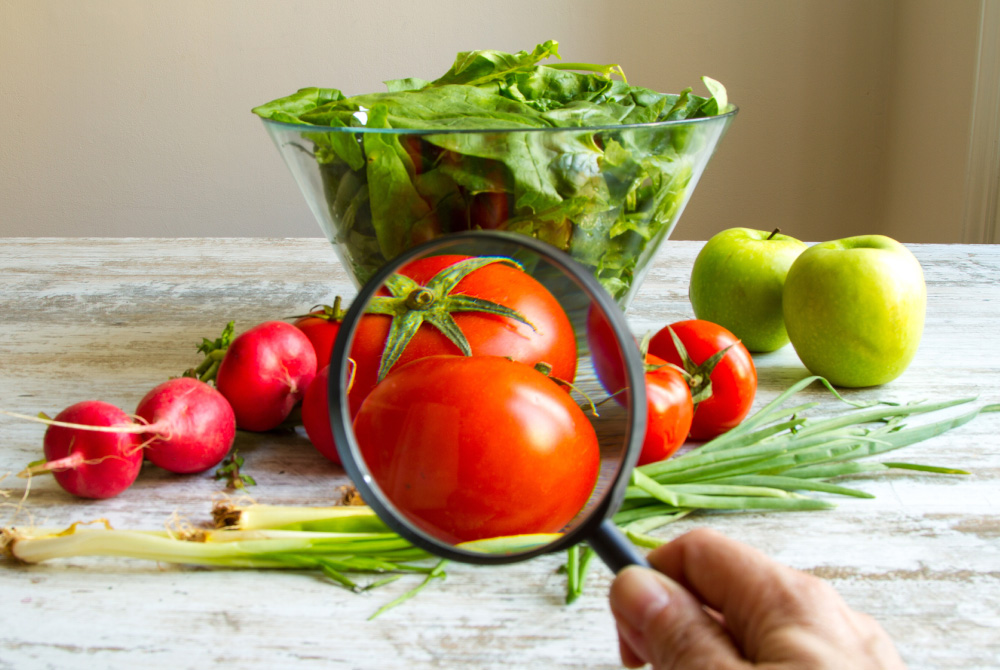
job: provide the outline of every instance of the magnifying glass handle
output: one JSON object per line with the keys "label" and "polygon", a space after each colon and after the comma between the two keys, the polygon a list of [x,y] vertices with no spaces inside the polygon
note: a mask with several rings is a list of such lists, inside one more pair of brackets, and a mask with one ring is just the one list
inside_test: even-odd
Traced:
{"label": "magnifying glass handle", "polygon": [[629,565],[636,565],[649,568],[649,564],[645,557],[631,541],[623,534],[611,519],[605,519],[587,541],[604,563],[616,574]]}

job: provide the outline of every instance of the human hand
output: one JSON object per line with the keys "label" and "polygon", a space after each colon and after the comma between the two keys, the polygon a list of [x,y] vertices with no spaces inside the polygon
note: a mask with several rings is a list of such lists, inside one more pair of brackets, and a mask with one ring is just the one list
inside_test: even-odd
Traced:
{"label": "human hand", "polygon": [[656,670],[698,668],[724,670],[766,667],[772,670],[851,668],[857,670],[897,670],[905,667],[887,634],[873,618],[850,609],[839,595],[826,581],[779,564],[755,549],[707,529],[698,528],[652,551],[647,558],[658,572],[635,566],[626,567],[615,579],[610,590],[610,605],[617,623],[622,663],[632,669],[649,662]]}

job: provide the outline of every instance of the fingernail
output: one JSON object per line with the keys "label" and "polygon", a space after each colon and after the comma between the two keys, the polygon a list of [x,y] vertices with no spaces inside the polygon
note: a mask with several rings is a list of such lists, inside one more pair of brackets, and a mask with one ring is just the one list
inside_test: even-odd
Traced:
{"label": "fingernail", "polygon": [[628,625],[637,631],[644,631],[651,620],[668,605],[670,598],[669,586],[665,577],[649,569],[635,566],[630,566],[619,573],[615,580],[615,592],[612,604],[614,610]]}

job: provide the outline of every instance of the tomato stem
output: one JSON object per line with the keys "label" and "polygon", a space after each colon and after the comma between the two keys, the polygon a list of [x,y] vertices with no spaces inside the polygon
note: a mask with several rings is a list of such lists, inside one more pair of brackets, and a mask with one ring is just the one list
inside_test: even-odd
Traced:
{"label": "tomato stem", "polygon": [[297,319],[301,319],[309,317],[334,322],[342,321],[346,314],[346,310],[342,308],[342,299],[339,295],[335,297],[332,305],[318,304],[311,307],[308,313],[304,314],[285,317],[290,320]]}
{"label": "tomato stem", "polygon": [[543,374],[550,379],[558,384],[565,386],[581,395],[590,407],[593,416],[598,417],[600,416],[597,410],[597,405],[589,395],[580,388],[569,381],[552,376],[553,366],[547,362],[541,361],[533,366],[535,370]]}
{"label": "tomato stem", "polygon": [[[552,365],[544,361],[540,361],[534,365],[534,369],[551,378],[552,373],[553,369]],[[514,360],[512,357],[508,360]]]}
{"label": "tomato stem", "polygon": [[409,293],[406,298],[405,304],[409,309],[418,310],[424,310],[429,308],[435,303],[435,293],[424,286]]}

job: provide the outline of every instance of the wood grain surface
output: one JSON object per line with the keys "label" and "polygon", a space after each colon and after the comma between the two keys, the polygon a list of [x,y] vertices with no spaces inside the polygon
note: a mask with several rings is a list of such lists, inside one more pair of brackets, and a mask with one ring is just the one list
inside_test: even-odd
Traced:
{"label": "wood grain surface", "polygon": [[[366,620],[378,607],[413,587],[419,578],[411,575],[371,592],[354,595],[309,572],[194,569],[116,558],[83,558],[30,566],[0,560],[0,668],[355,668],[618,668],[617,644],[606,598],[611,575],[600,565],[593,566],[583,598],[564,606],[563,556],[549,556],[496,569],[450,564],[447,579],[373,621]],[[0,239],[0,408],[15,412],[53,414],[78,400],[101,399],[132,411],[146,390],[196,363],[196,345],[235,318],[238,332],[264,320],[287,317],[355,290],[324,239],[31,239]],[[947,435],[906,448],[904,460],[965,468],[970,477],[898,473],[856,479],[852,484],[876,495],[872,500],[837,499],[838,508],[823,512],[698,514],[657,532],[664,540],[702,524],[715,527],[787,563],[829,579],[854,608],[873,614],[891,634],[911,669],[1000,667],[1000,415],[990,413]],[[1000,402],[1000,246],[910,245],[926,270],[928,314],[922,346],[908,372],[885,387],[849,392],[850,398],[910,400],[979,396],[978,403]],[[208,519],[213,498],[225,490],[210,474],[175,476],[147,466],[134,486],[114,500],[73,500],[49,478],[34,478],[25,502],[25,481],[13,475],[41,455],[42,426],[0,415],[1,525],[59,525],[105,517],[117,528],[159,529],[175,514],[197,523]],[[345,477],[295,431],[238,436],[238,447],[258,485],[250,492],[259,503],[330,505]],[[692,315],[686,293],[691,264],[702,243],[667,242],[628,313],[638,334]],[[760,379],[758,407],[807,374],[790,346],[756,358]],[[818,388],[805,393],[832,414],[837,402]]]}

